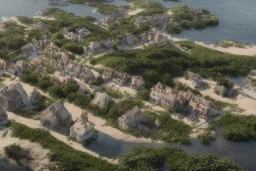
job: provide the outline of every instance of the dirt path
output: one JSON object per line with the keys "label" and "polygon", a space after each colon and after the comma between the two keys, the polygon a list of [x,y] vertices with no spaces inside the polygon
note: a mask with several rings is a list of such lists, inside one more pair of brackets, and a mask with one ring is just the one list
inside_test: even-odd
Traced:
{"label": "dirt path", "polygon": [[[75,149],[89,154],[98,158],[101,158],[108,161],[108,162],[116,164],[119,161],[115,160],[105,157],[103,157],[96,153],[85,148],[80,144],[73,141],[68,140],[67,137],[56,132],[49,130],[50,134],[59,140],[70,146]],[[18,116],[11,112],[7,112],[8,116],[10,120],[14,120],[19,123],[23,124],[31,128],[36,129],[34,128],[39,128],[47,130],[46,128],[42,127],[39,120],[36,120],[24,118],[20,116]]]}

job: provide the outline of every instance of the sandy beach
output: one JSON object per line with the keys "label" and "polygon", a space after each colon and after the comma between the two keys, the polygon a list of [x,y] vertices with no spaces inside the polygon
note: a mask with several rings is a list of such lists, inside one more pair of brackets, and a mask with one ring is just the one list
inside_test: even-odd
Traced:
{"label": "sandy beach", "polygon": [[127,12],[128,15],[130,16],[135,15],[143,11],[144,10],[140,8],[138,9],[132,10]]}
{"label": "sandy beach", "polygon": [[238,55],[239,55],[256,56],[256,45],[248,46],[244,47],[246,48],[232,47],[225,48],[218,46],[217,46],[214,44],[206,45],[205,43],[197,41],[195,41],[196,44],[212,49],[219,51],[228,53]]}

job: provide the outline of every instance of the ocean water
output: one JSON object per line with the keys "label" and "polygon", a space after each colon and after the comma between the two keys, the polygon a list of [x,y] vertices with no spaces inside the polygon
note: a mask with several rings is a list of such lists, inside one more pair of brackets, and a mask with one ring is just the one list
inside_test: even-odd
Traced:
{"label": "ocean water", "polygon": [[252,44],[256,44],[256,34],[255,30],[256,26],[256,0],[180,0],[180,2],[175,2],[159,0],[147,0],[153,2],[160,2],[166,7],[171,7],[179,5],[186,5],[193,8],[203,8],[208,10],[219,18],[220,22],[217,27],[207,28],[203,30],[193,30],[185,31],[179,35],[174,35],[174,37],[192,40],[196,41],[198,40],[208,44],[210,43],[214,43],[217,41],[225,39],[237,40],[237,41],[250,43]]}

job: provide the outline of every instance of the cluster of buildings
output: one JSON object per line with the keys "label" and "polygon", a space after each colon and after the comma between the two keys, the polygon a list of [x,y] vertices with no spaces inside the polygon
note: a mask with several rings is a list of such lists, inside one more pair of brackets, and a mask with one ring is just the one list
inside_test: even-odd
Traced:
{"label": "cluster of buildings", "polygon": [[15,63],[9,62],[4,61],[6,60],[0,59],[0,70],[3,70],[8,72],[13,75],[17,76],[21,76],[23,74],[24,68],[26,64],[23,62],[25,61],[19,60]]}
{"label": "cluster of buildings", "polygon": [[65,26],[62,30],[63,36],[67,39],[71,40],[77,43],[83,43],[85,41],[85,37],[89,36],[90,34],[91,36],[91,32],[88,29],[84,28],[78,28],[74,31],[76,32],[69,32],[69,31]]}
{"label": "cluster of buildings", "polygon": [[203,79],[198,73],[194,73],[189,71],[187,73],[187,78],[192,81],[193,81],[194,88],[196,89],[201,88],[204,84]]}
{"label": "cluster of buildings", "polygon": [[40,92],[36,89],[34,88],[32,92],[29,95],[23,87],[23,85],[18,81],[16,81],[10,85],[2,87],[0,90],[0,126],[5,126],[8,122],[8,117],[6,113],[6,111],[8,111],[12,112],[27,106],[36,102],[41,101],[43,97]]}
{"label": "cluster of buildings", "polygon": [[114,83],[120,86],[129,86],[129,84],[131,88],[137,90],[144,88],[145,84],[145,83],[144,79],[140,76],[131,76],[126,73],[123,73],[115,70],[111,68],[105,68],[102,76],[104,80],[105,79],[112,79]]}
{"label": "cluster of buildings", "polygon": [[21,47],[20,51],[21,49],[21,55],[19,55],[23,57],[36,56],[41,54],[41,50],[42,52],[51,42],[47,35],[44,35],[41,40],[38,41],[34,39],[33,38],[32,42],[27,44],[22,47]]}
{"label": "cluster of buildings", "polygon": [[157,44],[165,43],[169,43],[170,40],[169,40],[167,36],[161,33],[161,32],[154,28],[155,29],[151,29],[149,32],[145,33],[144,33],[141,35],[142,43]]}
{"label": "cluster of buildings", "polygon": [[50,56],[51,60],[50,62],[51,66],[57,69],[52,76],[52,81],[55,82],[65,85],[71,82],[74,82],[75,77],[85,83],[89,84],[97,79],[97,78],[94,73],[90,70],[86,68],[80,64],[74,61],[69,58],[69,54],[67,52],[65,53],[62,52],[58,49],[54,49],[53,51],[52,49]]}
{"label": "cluster of buildings", "polygon": [[164,85],[160,82],[158,82],[155,86],[151,88],[150,97],[150,101],[156,105],[161,105],[159,106],[171,108],[177,112],[188,111],[186,110],[190,109],[190,114],[194,115],[195,116],[197,115],[204,118],[216,115],[218,112],[213,104],[209,101],[202,97],[196,96],[195,96],[190,92],[180,91],[169,87]]}
{"label": "cluster of buildings", "polygon": [[120,127],[125,130],[134,129],[139,129],[145,131],[149,131],[149,129],[141,123],[145,123],[149,120],[148,119],[144,114],[143,110],[136,106],[131,110],[124,114],[118,118],[118,123],[119,127]]}
{"label": "cluster of buildings", "polygon": [[152,26],[157,26],[165,23],[169,21],[170,21],[171,17],[170,15],[166,14],[158,14],[160,15],[150,16],[140,16],[136,19],[134,24],[139,27],[140,25],[144,24],[148,24]]}
{"label": "cluster of buildings", "polygon": [[91,42],[90,43],[88,47],[88,48],[85,49],[85,53],[88,52],[94,53],[97,52],[101,52],[108,49],[111,49],[113,45],[113,40],[109,39],[104,39],[106,40],[103,40]]}
{"label": "cluster of buildings", "polygon": [[36,89],[33,89],[33,90],[30,95],[29,95],[23,87],[22,83],[18,82],[20,81],[16,81],[10,85],[4,86],[0,91],[0,105],[4,110],[13,111],[14,111],[23,107],[27,106],[32,103],[42,100],[42,96],[40,92]]}
{"label": "cluster of buildings", "polygon": [[122,35],[122,41],[121,39],[122,43],[122,44],[131,45],[134,43],[134,39],[135,39],[134,35],[130,33],[126,33]]}
{"label": "cluster of buildings", "polygon": [[102,20],[101,21],[101,25],[106,26],[107,26],[113,23],[118,21],[119,18],[124,17],[125,13],[125,10],[123,9],[118,10],[117,12],[113,12],[113,13],[106,17]]}
{"label": "cluster of buildings", "polygon": [[[236,89],[232,88],[228,88],[223,85],[218,85],[218,83],[216,83],[214,87],[214,93],[223,97],[233,97],[237,95],[238,93],[238,91]],[[203,86],[204,86],[203,78],[197,73],[195,73],[188,71],[187,74],[187,78],[192,81],[193,81],[194,88],[196,88],[197,89],[202,87]]]}
{"label": "cluster of buildings", "polygon": [[72,120],[72,116],[70,112],[69,112],[61,101],[58,101],[52,104],[40,114],[40,119],[41,125],[49,129],[66,134],[68,134],[79,142],[83,142],[87,139],[93,137],[94,133],[94,127],[95,125],[88,120],[88,115],[84,110],[82,113],[80,117],[75,121]]}

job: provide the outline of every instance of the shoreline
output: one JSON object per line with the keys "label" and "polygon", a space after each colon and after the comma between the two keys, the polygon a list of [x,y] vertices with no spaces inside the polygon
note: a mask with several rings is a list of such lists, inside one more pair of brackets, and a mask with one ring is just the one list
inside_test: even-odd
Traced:
{"label": "shoreline", "polygon": [[177,38],[173,37],[169,34],[168,34],[171,40],[175,42],[184,41],[190,41],[198,45],[214,50],[221,52],[237,55],[242,55],[247,56],[256,57],[256,44],[249,44],[248,46],[242,47],[229,47],[225,48],[217,45],[218,44],[210,43],[212,44],[207,44],[201,41],[194,41],[186,39]]}
{"label": "shoreline", "polygon": [[[250,44],[244,47],[229,47],[225,48],[213,43],[209,44],[207,44],[201,41],[194,41],[187,39],[176,38],[169,34],[164,31],[160,31],[163,32],[161,33],[167,35],[171,40],[175,42],[184,41],[189,41],[193,42],[198,45],[214,50],[221,52],[237,55],[242,55],[256,57],[256,44]],[[2,22],[3,23],[9,21],[13,21],[24,26],[24,24],[20,23],[17,18],[17,16],[13,16],[9,18],[3,16],[2,18],[1,16]],[[55,18],[51,17],[45,17],[34,15],[35,16],[31,16],[31,18],[39,18],[45,20],[55,20]],[[97,9],[97,8],[96,7],[93,11],[95,14]],[[139,12],[137,10],[141,10],[142,9],[137,9],[135,12]],[[134,12],[133,10],[129,12]],[[219,41],[221,41],[220,39]]]}

